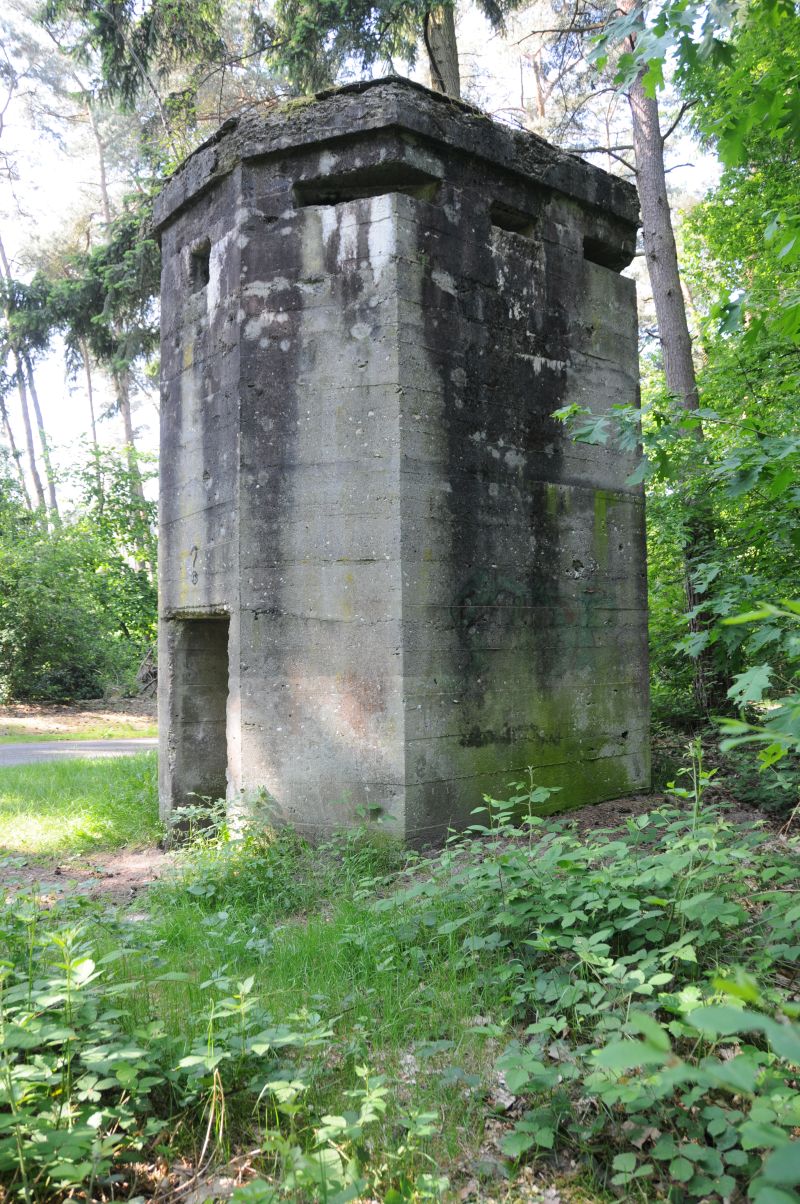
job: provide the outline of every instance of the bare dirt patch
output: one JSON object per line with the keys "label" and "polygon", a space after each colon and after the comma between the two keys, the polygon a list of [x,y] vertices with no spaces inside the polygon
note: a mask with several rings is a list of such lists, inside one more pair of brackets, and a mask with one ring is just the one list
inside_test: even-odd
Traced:
{"label": "bare dirt patch", "polygon": [[0,864],[0,891],[5,895],[34,892],[45,905],[67,897],[81,896],[104,900],[118,905],[132,903],[139,893],[161,878],[173,863],[172,855],[155,846],[143,849],[118,851],[62,861],[58,863],[28,860],[24,858],[10,857]]}
{"label": "bare dirt patch", "polygon": [[[581,836],[587,836],[594,832],[618,830],[625,827],[627,821],[667,804],[671,806],[684,806],[688,812],[691,805],[687,802],[681,803],[663,794],[652,793],[632,795],[582,807],[550,818],[562,818],[575,824]],[[785,821],[747,804],[740,802],[727,792],[713,787],[705,796],[708,803],[725,803],[724,818],[735,824],[753,824],[762,823],[770,833],[779,832]]]}
{"label": "bare dirt patch", "polygon": [[0,707],[0,737],[58,737],[66,739],[102,738],[105,729],[114,733],[121,731],[130,736],[149,735],[156,722],[157,704],[155,699],[138,697],[111,701],[105,699],[84,701],[73,704],[35,703],[14,703]]}

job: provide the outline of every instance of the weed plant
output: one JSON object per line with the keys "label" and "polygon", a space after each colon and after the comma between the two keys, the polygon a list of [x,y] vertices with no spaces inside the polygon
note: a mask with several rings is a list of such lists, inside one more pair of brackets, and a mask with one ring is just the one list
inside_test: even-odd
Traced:
{"label": "weed plant", "polygon": [[[710,781],[696,748],[691,770],[666,804],[612,832],[578,836],[569,818],[542,819],[536,811],[553,803],[532,781],[515,786],[510,801],[488,799],[473,828],[433,856],[411,855],[366,826],[314,849],[293,835],[248,828],[234,835],[219,811],[188,817],[189,845],[174,879],[153,889],[147,919],[106,912],[84,899],[44,912],[34,898],[8,901],[0,921],[3,950],[0,1073],[0,1171],[10,1196],[30,1199],[140,1197],[154,1189],[155,1165],[187,1157],[199,1172],[245,1153],[257,1176],[236,1192],[236,1202],[456,1199],[464,1178],[492,1181],[478,1191],[497,1196],[496,1177],[530,1161],[551,1179],[568,1158],[579,1163],[599,1194],[644,1201],[744,1200],[772,1204],[797,1201],[800,1049],[796,984],[800,923],[794,850],[757,827],[736,826],[703,798]],[[491,1143],[500,1116],[500,1147]]]}

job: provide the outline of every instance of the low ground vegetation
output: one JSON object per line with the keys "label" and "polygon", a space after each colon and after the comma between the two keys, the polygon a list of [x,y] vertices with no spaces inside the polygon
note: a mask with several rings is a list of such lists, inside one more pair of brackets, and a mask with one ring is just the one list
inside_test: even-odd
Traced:
{"label": "low ground vegetation", "polygon": [[30,744],[71,741],[76,739],[91,741],[140,738],[144,737],[155,738],[158,734],[156,725],[141,726],[123,722],[111,724],[100,722],[93,726],[87,726],[77,735],[66,732],[49,731],[45,732],[18,730],[14,727],[4,725],[0,722],[0,744]]}
{"label": "low ground vegetation", "polygon": [[[692,738],[700,743],[711,780],[708,797],[716,801],[741,804],[759,810],[773,822],[798,823],[792,819],[800,800],[800,757],[788,753],[765,767],[762,753],[758,750],[768,744],[770,737],[751,745],[726,747],[727,741],[720,742],[719,724],[704,725]],[[680,771],[685,761],[688,732],[655,719],[652,725],[652,789],[660,794]],[[752,726],[763,723],[774,711],[752,709],[743,711],[744,717],[753,721]]]}
{"label": "low ground vegetation", "polygon": [[177,1190],[215,1196],[211,1172],[222,1167],[237,1182],[236,1203],[278,1201],[524,1199],[513,1184],[521,1173],[541,1186],[555,1182],[563,1200],[744,1200],[772,1204],[797,1200],[800,1048],[797,964],[800,951],[796,845],[771,829],[731,822],[724,805],[707,802],[708,776],[695,752],[693,767],[663,803],[607,832],[580,833],[571,816],[539,819],[543,791],[524,782],[507,802],[488,800],[471,830],[434,855],[408,854],[375,828],[348,832],[318,849],[257,823],[234,835],[219,812],[198,807],[175,872],[132,911],[77,897],[48,905],[36,891],[7,898],[1,914],[0,1174],[8,1199],[148,1199]]}

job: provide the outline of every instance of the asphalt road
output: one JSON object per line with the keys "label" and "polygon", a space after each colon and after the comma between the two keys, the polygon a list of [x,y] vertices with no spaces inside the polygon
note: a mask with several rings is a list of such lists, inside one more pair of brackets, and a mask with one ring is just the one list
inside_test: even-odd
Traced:
{"label": "asphalt road", "polygon": [[66,759],[119,757],[158,748],[158,739],[141,737],[125,739],[57,741],[10,744],[0,744],[0,767],[13,766]]}

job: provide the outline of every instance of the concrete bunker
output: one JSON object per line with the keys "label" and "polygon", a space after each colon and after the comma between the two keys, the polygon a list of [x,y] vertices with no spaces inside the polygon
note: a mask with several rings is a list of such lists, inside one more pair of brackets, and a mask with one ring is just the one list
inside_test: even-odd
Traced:
{"label": "concrete bunker", "polygon": [[356,85],[280,111],[229,122],[173,176],[155,206],[162,247],[162,418],[160,600],[160,794],[164,814],[197,794],[268,792],[277,819],[322,834],[370,809],[401,835],[424,842],[466,822],[484,792],[501,793],[530,766],[538,784],[559,787],[562,805],[596,801],[646,786],[649,776],[643,489],[627,483],[638,458],[614,447],[572,444],[551,412],[574,400],[600,413],[639,395],[635,291],[620,271],[633,257],[639,209],[632,187],[576,158],[407,81],[391,79]]}

